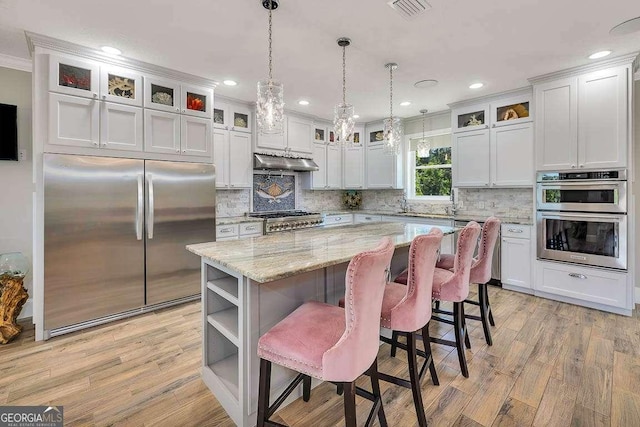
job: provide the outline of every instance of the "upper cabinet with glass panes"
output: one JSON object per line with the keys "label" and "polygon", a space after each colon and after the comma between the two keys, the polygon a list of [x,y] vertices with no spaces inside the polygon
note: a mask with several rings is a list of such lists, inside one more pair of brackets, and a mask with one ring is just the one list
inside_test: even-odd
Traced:
{"label": "upper cabinet with glass panes", "polygon": [[98,98],[99,92],[99,65],[93,62],[53,55],[49,55],[49,91],[88,98]]}
{"label": "upper cabinet with glass panes", "polygon": [[181,85],[181,101],[182,99],[181,113],[204,118],[211,118],[213,115],[213,90],[209,88]]}
{"label": "upper cabinet with glass panes", "polygon": [[180,84],[174,81],[150,77],[145,77],[144,103],[144,107],[168,112],[179,113],[181,104],[181,89]]}
{"label": "upper cabinet with glass panes", "polygon": [[456,133],[489,128],[490,108],[489,104],[481,104],[455,109],[452,112],[452,132]]}
{"label": "upper cabinet with glass panes", "polygon": [[532,121],[533,119],[533,112],[531,108],[531,96],[527,95],[514,98],[502,99],[491,103],[491,127],[497,127]]}
{"label": "upper cabinet with glass panes", "polygon": [[214,100],[213,113],[214,127],[220,129],[238,131],[250,133],[252,130],[252,120],[251,111],[248,107],[234,103],[222,101]]}
{"label": "upper cabinet with glass panes", "polygon": [[143,80],[141,75],[126,69],[104,66],[100,68],[100,98],[106,101],[136,106],[143,106]]}

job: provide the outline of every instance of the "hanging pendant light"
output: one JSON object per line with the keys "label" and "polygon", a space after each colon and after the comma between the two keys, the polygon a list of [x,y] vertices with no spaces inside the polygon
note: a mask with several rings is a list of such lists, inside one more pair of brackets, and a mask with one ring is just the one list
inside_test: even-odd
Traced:
{"label": "hanging pendant light", "polygon": [[425,116],[428,111],[427,109],[423,109],[419,111],[422,115],[422,136],[421,140],[417,143],[416,150],[419,157],[423,158],[429,156],[430,150],[430,145],[429,141],[425,137]]}
{"label": "hanging pendant light", "polygon": [[334,130],[336,137],[335,142],[344,144],[345,145],[352,143],[355,122],[354,115],[354,106],[346,103],[346,47],[350,45],[351,42],[349,38],[342,37],[337,40],[338,45],[342,48],[342,103],[337,104],[334,109]]}
{"label": "hanging pendant light", "polygon": [[385,150],[388,154],[395,155],[399,154],[403,135],[403,128],[401,118],[393,116],[393,71],[399,67],[396,63],[388,63],[384,66],[389,69],[390,77],[390,117],[384,120],[383,141]]}
{"label": "hanging pendant light", "polygon": [[284,130],[284,105],[283,84],[273,79],[272,74],[272,11],[278,7],[278,2],[275,0],[263,0],[261,5],[268,10],[268,68],[269,70],[268,79],[259,81],[257,85],[257,99],[256,112],[257,126],[260,133],[265,134],[282,134]]}

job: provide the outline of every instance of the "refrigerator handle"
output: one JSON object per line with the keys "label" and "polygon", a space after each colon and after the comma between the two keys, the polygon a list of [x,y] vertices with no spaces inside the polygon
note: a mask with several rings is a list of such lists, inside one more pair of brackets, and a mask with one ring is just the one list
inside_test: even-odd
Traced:
{"label": "refrigerator handle", "polygon": [[153,178],[151,173],[147,174],[148,196],[148,210],[147,225],[148,239],[153,239],[154,229],[154,193]]}
{"label": "refrigerator handle", "polygon": [[144,197],[143,178],[143,174],[138,174],[137,179],[137,195],[136,218],[136,234],[137,240],[142,240],[143,236],[144,207]]}

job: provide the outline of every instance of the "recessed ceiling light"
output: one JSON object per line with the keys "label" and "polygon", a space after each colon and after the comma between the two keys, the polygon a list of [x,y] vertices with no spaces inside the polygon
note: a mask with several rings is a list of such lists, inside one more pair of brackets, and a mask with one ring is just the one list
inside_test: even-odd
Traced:
{"label": "recessed ceiling light", "polygon": [[353,118],[356,119],[360,118],[360,116],[356,114],[355,115],[354,113]]}
{"label": "recessed ceiling light", "polygon": [[298,101],[298,104],[304,106],[305,106],[309,105],[309,101],[305,100],[302,100]]}
{"label": "recessed ceiling light", "polygon": [[407,106],[411,105],[411,102],[409,101],[405,101],[403,102],[402,103],[401,101],[400,106]]}
{"label": "recessed ceiling light", "polygon": [[430,88],[436,86],[438,83],[438,81],[434,79],[425,79],[414,83],[414,87],[422,89]]}
{"label": "recessed ceiling light", "polygon": [[593,53],[594,54],[589,55],[589,59],[597,59],[605,57],[611,54],[612,52],[608,50],[603,50],[605,51],[601,51]]}
{"label": "recessed ceiling light", "polygon": [[118,49],[113,47],[107,46],[102,46],[101,49],[104,52],[111,55],[121,55],[122,52]]}
{"label": "recessed ceiling light", "polygon": [[616,36],[629,34],[640,30],[640,17],[637,17],[626,21],[614,27],[610,31],[610,35],[614,35]]}
{"label": "recessed ceiling light", "polygon": [[478,89],[483,87],[484,85],[483,83],[477,82],[478,83],[474,83],[469,86],[470,89]]}
{"label": "recessed ceiling light", "polygon": [[223,83],[228,86],[236,86],[237,84],[237,82],[233,80],[224,80]]}

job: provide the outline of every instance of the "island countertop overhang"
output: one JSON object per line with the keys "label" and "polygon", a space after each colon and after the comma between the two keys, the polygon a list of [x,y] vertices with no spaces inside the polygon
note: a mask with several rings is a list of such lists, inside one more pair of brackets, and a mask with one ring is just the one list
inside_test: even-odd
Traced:
{"label": "island countertop overhang", "polygon": [[445,235],[454,233],[454,227],[432,226],[420,224],[389,222],[350,225],[339,227],[306,229],[275,233],[259,237],[230,241],[201,243],[187,246],[188,251],[241,274],[256,282],[264,283],[282,279],[306,272],[347,262],[360,252],[373,249],[383,237],[388,236],[392,238],[396,248],[409,246],[415,236],[429,233],[432,228],[440,228]]}

